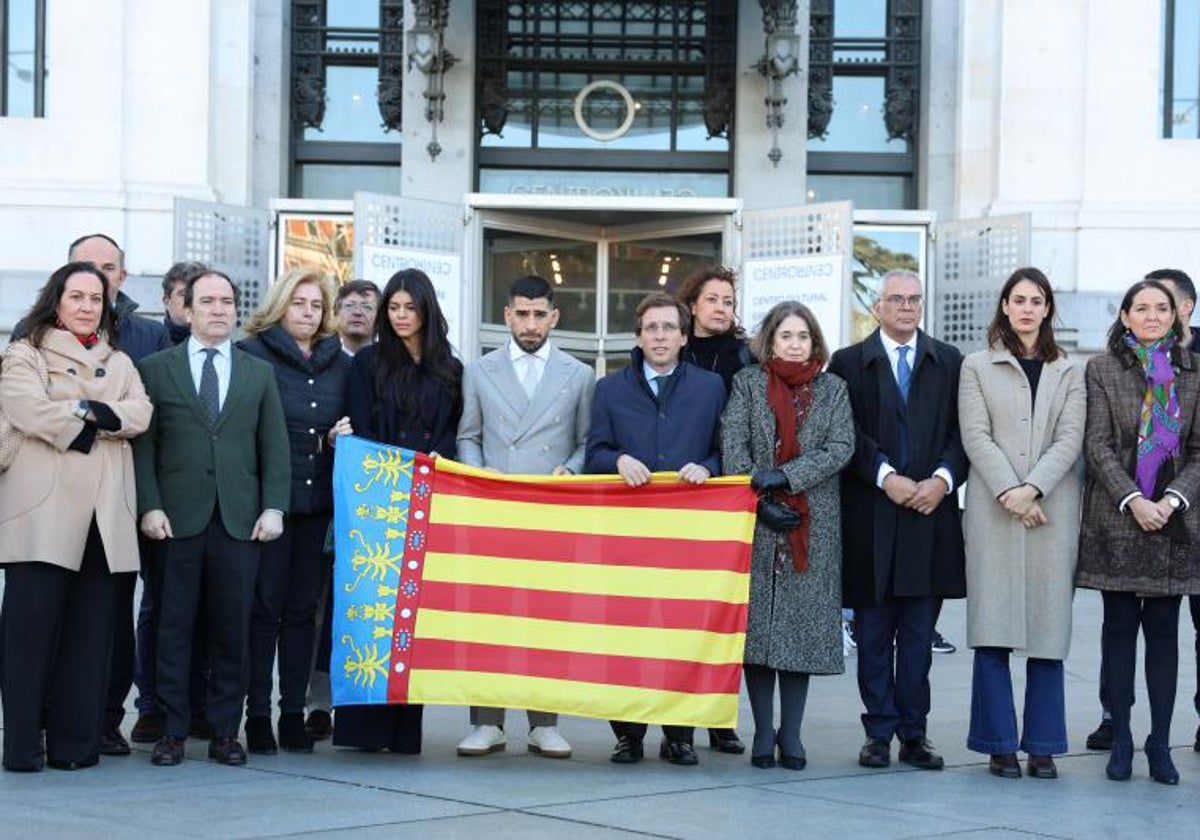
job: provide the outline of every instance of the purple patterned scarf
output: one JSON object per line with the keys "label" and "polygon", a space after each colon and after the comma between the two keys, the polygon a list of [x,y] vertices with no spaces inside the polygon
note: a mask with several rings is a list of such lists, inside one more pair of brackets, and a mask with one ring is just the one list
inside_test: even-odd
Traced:
{"label": "purple patterned scarf", "polygon": [[1176,344],[1176,338],[1172,330],[1161,339],[1148,346],[1141,345],[1131,332],[1127,332],[1125,340],[1142,366],[1147,384],[1142,407],[1139,427],[1135,478],[1139,488],[1147,499],[1154,499],[1157,477],[1160,466],[1180,451],[1181,412],[1175,385],[1175,372],[1169,355]]}

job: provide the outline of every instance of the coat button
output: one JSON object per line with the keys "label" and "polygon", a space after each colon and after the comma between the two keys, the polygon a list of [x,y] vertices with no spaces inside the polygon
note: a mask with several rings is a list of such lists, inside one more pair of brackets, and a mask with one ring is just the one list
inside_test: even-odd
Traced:
{"label": "coat button", "polygon": [[305,482],[306,485],[310,486],[312,485],[312,481],[311,479],[307,479]]}
{"label": "coat button", "polygon": [[317,402],[312,402],[311,404],[311,408],[317,408],[318,406]]}
{"label": "coat button", "polygon": [[309,434],[311,435],[315,435],[316,433],[315,429],[311,428],[309,430]]}
{"label": "coat button", "polygon": [[313,385],[314,384],[314,380],[313,379],[309,379],[308,382],[309,385]]}

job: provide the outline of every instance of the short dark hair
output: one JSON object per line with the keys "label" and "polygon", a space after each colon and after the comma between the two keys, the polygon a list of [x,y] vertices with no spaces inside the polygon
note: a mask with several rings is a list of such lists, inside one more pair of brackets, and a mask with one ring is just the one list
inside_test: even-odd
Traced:
{"label": "short dark hair", "polygon": [[1193,303],[1197,302],[1197,293],[1195,285],[1187,273],[1178,269],[1164,268],[1149,272],[1144,279],[1148,280],[1169,281]]}
{"label": "short dark hair", "polygon": [[82,236],[73,241],[68,248],[68,260],[71,260],[75,249],[83,243],[90,239],[97,238],[104,240],[114,247],[117,251],[119,256],[121,267],[123,267],[125,255],[123,250],[113,238],[103,233],[91,233]]}
{"label": "short dark hair", "polygon": [[691,322],[690,314],[686,306],[676,298],[664,292],[655,292],[646,296],[637,306],[634,313],[635,320],[634,335],[640,335],[642,317],[648,309],[661,307],[674,308],[679,314],[681,331],[685,336],[689,334]]}
{"label": "short dark hair", "polygon": [[515,279],[510,286],[508,299],[510,304],[518,296],[533,300],[540,298],[546,298],[550,305],[554,307],[554,290],[552,285],[544,278],[534,275],[526,275]]}
{"label": "short dark hair", "polygon": [[1128,289],[1123,298],[1118,315],[1108,332],[1107,347],[1110,353],[1119,356],[1132,353],[1131,349],[1125,344],[1125,334],[1127,330],[1120,317],[1120,313],[1128,313],[1137,294],[1147,289],[1155,289],[1166,295],[1173,318],[1172,329],[1178,339],[1182,337],[1182,327],[1179,316],[1176,300],[1167,287],[1157,280],[1143,280],[1135,283]]}
{"label": "short dark hair", "polygon": [[751,349],[755,357],[762,362],[768,361],[772,356],[772,348],[776,333],[784,320],[793,315],[801,318],[807,325],[812,343],[810,360],[815,361],[823,366],[829,357],[828,347],[819,323],[810,308],[797,300],[777,303],[764,317],[758,331],[751,341]]}
{"label": "short dark hair", "polygon": [[235,309],[240,300],[240,291],[236,283],[226,274],[218,270],[209,268],[204,272],[188,280],[184,289],[184,307],[190,310],[193,306],[193,301],[194,287],[198,280],[206,276],[215,276],[224,279],[230,286],[233,292]]}
{"label": "short dark hair", "polygon": [[112,307],[108,305],[108,277],[91,262],[76,261],[67,263],[55,271],[46,281],[30,309],[22,320],[27,331],[26,336],[33,346],[40,348],[45,333],[54,326],[57,320],[57,307],[65,291],[67,281],[73,274],[82,273],[94,276],[101,281],[105,304],[102,308],[98,332],[105,336],[111,346],[116,347],[116,339]]}
{"label": "short dark hair", "polygon": [[1003,285],[992,321],[988,328],[987,337],[989,347],[995,348],[1001,345],[1018,358],[1024,355],[1025,349],[1012,327],[1009,318],[1004,314],[1003,305],[1009,298],[1014,287],[1021,281],[1027,281],[1036,286],[1047,304],[1047,315],[1040,325],[1037,341],[1037,355],[1047,363],[1066,355],[1054,338],[1053,323],[1056,313],[1051,283],[1044,273],[1035,267],[1024,267],[1016,270]]}
{"label": "short dark hair", "polygon": [[194,278],[210,272],[209,268],[204,263],[197,261],[181,261],[173,264],[164,275],[162,283],[162,289],[164,297],[169,297],[178,283],[185,283]]}
{"label": "short dark hair", "polygon": [[373,296],[377,300],[382,296],[379,287],[373,282],[365,280],[351,280],[338,287],[335,299],[335,306],[351,294],[357,294],[361,296]]}

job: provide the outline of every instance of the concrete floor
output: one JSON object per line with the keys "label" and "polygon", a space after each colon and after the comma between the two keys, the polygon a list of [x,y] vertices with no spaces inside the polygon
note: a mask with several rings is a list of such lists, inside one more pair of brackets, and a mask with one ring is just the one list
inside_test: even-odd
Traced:
{"label": "concrete floor", "polygon": [[[674,767],[653,757],[656,735],[648,737],[648,760],[630,768],[608,762],[612,738],[606,722],[565,718],[560,727],[576,749],[572,760],[546,760],[525,752],[522,717],[511,713],[509,751],[478,759],[457,759],[453,749],[467,728],[464,708],[427,708],[424,755],[414,758],[336,750],[325,741],[313,755],[252,756],[244,769],[210,764],[202,742],[190,742],[187,762],[176,768],[153,768],[145,746],[126,758],[103,758],[100,767],[72,773],[0,774],[0,837],[264,837],[302,835],[358,838],[381,837],[569,837],[575,840],[633,835],[700,838],[1006,836],[1200,838],[1200,754],[1191,749],[1197,721],[1191,702],[1196,680],[1190,619],[1181,617],[1182,662],[1173,741],[1182,784],[1174,789],[1150,782],[1141,753],[1135,756],[1133,781],[1118,783],[1104,779],[1105,755],[1086,752],[1083,739],[1097,721],[1096,680],[1099,652],[1100,602],[1096,593],[1081,591],[1076,598],[1074,644],[1066,669],[1070,755],[1059,759],[1060,780],[999,780],[986,773],[986,758],[965,749],[972,656],[965,649],[965,607],[961,601],[947,604],[939,629],[961,647],[957,654],[935,657],[930,737],[947,758],[944,773],[919,772],[897,764],[885,771],[861,770],[855,761],[862,738],[852,660],[847,675],[814,679],[803,734],[810,766],[802,772],[752,769],[746,757],[718,755],[701,746],[699,767]],[[1138,743],[1147,729],[1146,703],[1141,691],[1133,720]],[[739,732],[748,739],[752,728],[745,700]]]}

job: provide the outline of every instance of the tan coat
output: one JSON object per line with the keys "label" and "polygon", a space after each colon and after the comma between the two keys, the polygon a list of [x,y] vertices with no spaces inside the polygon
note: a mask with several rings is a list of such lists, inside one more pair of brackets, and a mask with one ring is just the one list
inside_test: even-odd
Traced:
{"label": "tan coat", "polygon": [[[971,463],[966,492],[964,531],[967,561],[967,643],[972,647],[991,646],[1009,648],[1029,657],[1062,660],[1069,650],[1082,488],[1082,450],[1086,411],[1085,387],[1080,367],[1063,358],[1043,365],[1035,401],[1031,404],[1029,381],[1013,355],[1005,350],[988,350],[969,355],[963,363],[959,393],[959,422],[963,445]],[[1040,502],[1048,523],[1028,531],[997,502],[997,495],[1024,482],[1035,485],[1044,495]]]}
{"label": "tan coat", "polygon": [[[0,563],[44,562],[79,571],[91,519],[95,515],[111,572],[134,572],[139,568],[136,528],[136,497],[130,439],[146,429],[153,411],[134,365],[126,354],[112,349],[103,339],[89,351],[65,330],[47,330],[41,347],[51,379],[48,396],[38,373],[34,347],[23,339],[7,347],[0,370],[0,402],[13,425],[27,436],[10,469],[0,477]],[[68,449],[85,425],[73,412],[79,399],[106,402],[122,423],[116,433],[99,432],[88,454]]]}

